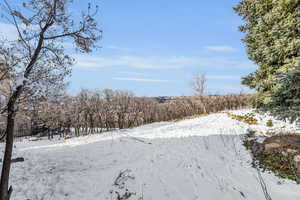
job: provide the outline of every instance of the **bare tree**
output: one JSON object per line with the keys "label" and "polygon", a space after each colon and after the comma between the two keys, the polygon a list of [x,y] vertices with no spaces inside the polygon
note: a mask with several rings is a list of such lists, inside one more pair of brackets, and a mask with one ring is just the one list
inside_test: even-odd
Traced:
{"label": "bare tree", "polygon": [[[74,97],[69,96],[55,89],[56,93],[52,94],[47,94],[47,101],[40,103],[41,100],[36,98],[23,102],[24,106],[15,119],[20,123],[16,125],[17,130],[16,135],[21,135],[24,131],[23,127],[29,127],[34,122],[46,125],[50,131],[48,135],[51,139],[53,134],[59,134],[62,138],[66,133],[70,133],[71,128],[74,128],[76,136],[97,133],[117,128],[128,128],[150,123],[155,122],[183,119],[186,117],[191,117],[221,111],[225,109],[239,109],[249,105],[251,97],[250,95],[208,95],[185,97],[178,97],[170,99],[163,103],[154,98],[140,97],[136,97],[132,92],[117,90],[82,90]],[[46,131],[41,133],[45,135]]]}
{"label": "bare tree", "polygon": [[199,73],[195,75],[194,76],[192,83],[191,82],[192,87],[194,90],[197,96],[198,95],[203,95],[205,91],[206,87],[206,77],[204,73]]}
{"label": "bare tree", "polygon": [[100,39],[101,31],[98,27],[95,18],[98,8],[92,9],[92,4],[88,4],[86,12],[82,12],[81,18],[74,20],[74,17],[68,8],[73,2],[72,0],[31,0],[23,1],[22,6],[18,8],[9,4],[6,0],[2,0],[2,8],[4,19],[14,26],[18,34],[17,40],[6,43],[0,47],[0,52],[4,53],[6,58],[11,59],[9,63],[15,63],[15,65],[11,65],[12,89],[7,102],[5,110],[7,116],[6,125],[6,143],[1,175],[0,190],[0,200],[9,200],[13,188],[9,186],[9,178],[11,163],[15,117],[20,99],[27,96],[39,96],[46,92],[51,86],[63,81],[65,76],[70,74],[70,70],[74,60],[69,56],[65,54],[63,46],[64,42],[72,42],[79,52],[91,52],[95,46],[96,42]]}

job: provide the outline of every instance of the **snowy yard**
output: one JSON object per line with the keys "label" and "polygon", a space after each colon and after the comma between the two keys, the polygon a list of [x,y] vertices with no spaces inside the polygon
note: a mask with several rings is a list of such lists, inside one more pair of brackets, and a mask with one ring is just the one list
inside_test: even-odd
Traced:
{"label": "snowy yard", "polygon": [[[262,186],[265,183],[268,192],[273,200],[280,200],[284,199],[295,200],[300,198],[300,186],[291,181],[280,179],[269,173],[262,173],[264,183],[260,182],[259,174],[251,165],[251,156],[242,145],[241,139],[249,127],[247,124],[230,119],[225,113],[218,113],[199,118],[177,122],[170,122],[156,123],[128,130],[115,131],[99,135],[95,135],[65,140],[49,140],[16,142],[13,157],[21,156],[25,158],[25,162],[13,163],[11,183],[14,188],[12,200],[61,200],[65,199],[80,200],[115,200],[119,199],[142,200],[237,200],[243,199],[256,200],[266,200]],[[262,125],[256,125],[257,128],[262,129]]]}

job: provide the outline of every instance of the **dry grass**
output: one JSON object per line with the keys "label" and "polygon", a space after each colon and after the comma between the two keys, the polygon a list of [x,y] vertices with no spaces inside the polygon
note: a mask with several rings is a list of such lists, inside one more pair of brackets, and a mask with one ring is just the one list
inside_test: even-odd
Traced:
{"label": "dry grass", "polygon": [[238,115],[230,113],[227,113],[230,118],[236,120],[246,123],[250,125],[256,125],[258,121],[255,117],[254,119],[254,116],[250,114],[242,115]]}

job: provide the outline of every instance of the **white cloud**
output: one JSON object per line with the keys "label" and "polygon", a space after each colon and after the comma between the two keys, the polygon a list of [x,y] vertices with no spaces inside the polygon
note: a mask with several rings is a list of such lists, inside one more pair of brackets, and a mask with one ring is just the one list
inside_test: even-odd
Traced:
{"label": "white cloud", "polygon": [[109,45],[104,47],[105,48],[118,51],[129,52],[134,50],[130,48],[121,47],[112,45]]}
{"label": "white cloud", "polygon": [[80,55],[72,55],[77,61],[75,67],[83,69],[92,69],[112,67],[127,67],[141,69],[165,69],[180,68],[191,67],[208,68],[212,68],[216,69],[225,67],[229,69],[255,69],[255,65],[248,60],[234,59],[230,58],[206,57],[171,57],[167,58],[159,57],[126,56],[114,57],[103,57]]}
{"label": "white cloud", "polygon": [[206,77],[207,79],[216,80],[237,80],[241,79],[241,76],[225,75],[207,75]]}
{"label": "white cloud", "polygon": [[234,52],[236,49],[230,46],[224,45],[219,45],[217,46],[207,46],[204,48],[211,51],[222,52]]}
{"label": "white cloud", "polygon": [[120,74],[133,75],[142,76],[147,75],[145,73],[137,72],[121,71],[123,72],[117,72]]}
{"label": "white cloud", "polygon": [[214,94],[220,94],[237,93],[241,92],[246,93],[253,93],[253,91],[248,88],[243,86],[243,85],[238,84],[234,85],[226,84],[223,83],[221,84],[208,85],[208,91],[211,91],[213,95]]}
{"label": "white cloud", "polygon": [[83,68],[93,68],[114,67],[118,67],[123,66],[135,68],[146,69],[150,69],[173,68],[179,68],[184,67],[188,65],[194,64],[195,60],[187,58],[182,57],[166,58],[141,57],[133,56],[121,56],[116,58],[108,57],[83,56],[81,55],[73,55],[74,59],[75,57],[77,61],[76,67]]}
{"label": "white cloud", "polygon": [[133,81],[146,82],[171,82],[168,80],[152,79],[138,78],[122,77],[114,77],[113,80],[129,81]]}

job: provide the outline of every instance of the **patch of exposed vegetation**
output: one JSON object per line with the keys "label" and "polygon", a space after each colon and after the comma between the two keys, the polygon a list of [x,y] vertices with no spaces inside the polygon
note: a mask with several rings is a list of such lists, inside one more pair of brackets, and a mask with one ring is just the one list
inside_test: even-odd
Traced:
{"label": "patch of exposed vegetation", "polygon": [[282,178],[290,179],[296,181],[300,180],[300,176],[298,173],[297,175],[297,170],[294,161],[294,157],[298,154],[291,152],[287,152],[283,149],[280,148],[272,151],[261,151],[255,155],[256,162],[255,160],[252,164],[256,167],[258,167],[264,171],[269,171]]}
{"label": "patch of exposed vegetation", "polygon": [[273,172],[276,176],[287,179],[293,180],[299,183],[300,179],[300,136],[296,135],[272,136],[266,139],[262,143],[258,142],[254,131],[249,131],[244,138],[243,144],[247,150],[250,150],[253,156],[253,160],[252,164],[254,168],[259,168],[264,171]]}
{"label": "patch of exposed vegetation", "polygon": [[272,120],[268,120],[266,124],[267,127],[273,127],[274,125]]}
{"label": "patch of exposed vegetation", "polygon": [[227,113],[230,118],[236,120],[252,125],[258,124],[257,123],[258,120],[255,118],[253,113],[248,113],[244,115],[238,115],[230,113]]}

